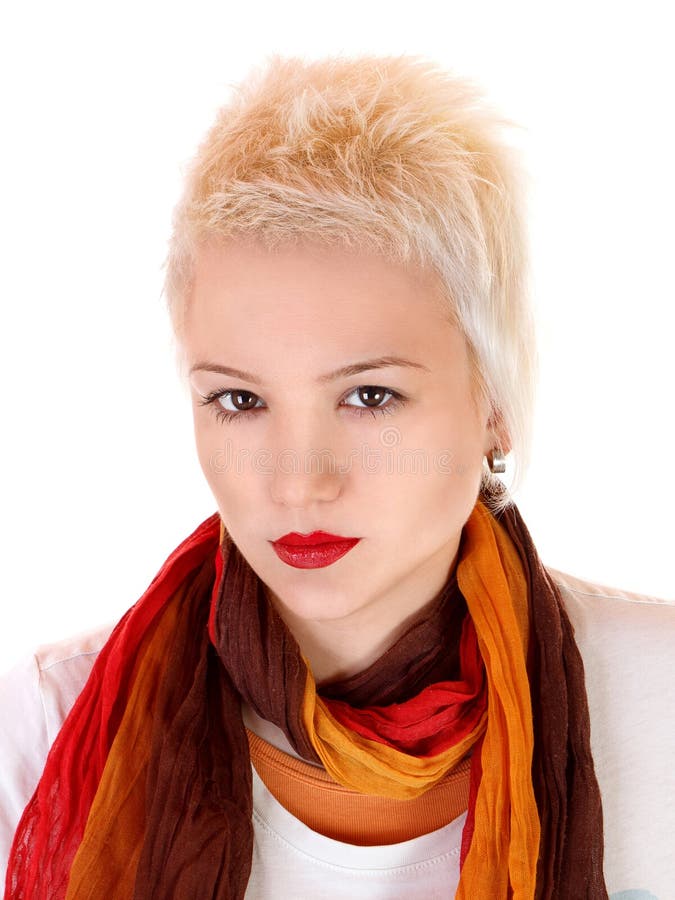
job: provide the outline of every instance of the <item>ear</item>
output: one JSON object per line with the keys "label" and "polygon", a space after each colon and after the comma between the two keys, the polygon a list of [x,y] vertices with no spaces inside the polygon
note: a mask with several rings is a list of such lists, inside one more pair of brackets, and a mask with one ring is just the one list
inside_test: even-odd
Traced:
{"label": "ear", "polygon": [[493,407],[488,418],[486,429],[486,433],[484,449],[484,454],[491,450],[496,448],[500,449],[505,456],[512,450],[511,440],[500,412]]}

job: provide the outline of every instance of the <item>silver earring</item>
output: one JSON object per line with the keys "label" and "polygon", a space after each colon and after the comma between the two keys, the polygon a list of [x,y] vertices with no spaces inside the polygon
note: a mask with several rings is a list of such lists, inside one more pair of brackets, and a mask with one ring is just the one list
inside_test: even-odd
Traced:
{"label": "silver earring", "polygon": [[497,449],[493,447],[486,455],[490,471],[494,473],[502,473],[506,471],[505,455]]}

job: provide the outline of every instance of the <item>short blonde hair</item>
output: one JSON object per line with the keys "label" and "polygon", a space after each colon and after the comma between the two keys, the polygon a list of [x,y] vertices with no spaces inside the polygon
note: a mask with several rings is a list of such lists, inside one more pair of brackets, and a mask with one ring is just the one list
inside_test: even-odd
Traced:
{"label": "short blonde hair", "polygon": [[[512,490],[521,483],[529,461],[537,363],[533,317],[529,302],[524,179],[517,153],[502,136],[503,129],[516,125],[489,108],[478,85],[416,55],[333,57],[310,61],[273,55],[234,87],[230,101],[219,112],[189,168],[182,197],[175,210],[166,269],[165,292],[175,335],[179,342],[197,251],[201,242],[218,237],[250,237],[270,248],[304,239],[377,252],[395,261],[431,266],[439,276],[450,319],[463,331],[472,363],[476,396],[484,398],[509,438],[515,466]],[[489,484],[494,477],[484,462],[483,482]],[[506,492],[501,507],[510,501]]]}

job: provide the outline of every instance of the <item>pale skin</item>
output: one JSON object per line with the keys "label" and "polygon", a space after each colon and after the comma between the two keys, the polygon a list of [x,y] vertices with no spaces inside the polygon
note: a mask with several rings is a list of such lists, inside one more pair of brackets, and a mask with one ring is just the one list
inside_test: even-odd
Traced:
{"label": "pale skin", "polygon": [[[266,593],[297,640],[318,684],[354,674],[374,662],[400,635],[412,617],[435,598],[456,566],[461,531],[478,497],[483,456],[499,442],[508,450],[507,439],[495,431],[488,407],[474,400],[466,340],[449,320],[434,274],[417,266],[395,264],[378,255],[306,244],[270,251],[251,241],[230,240],[204,245],[198,256],[193,290],[188,298],[182,346],[188,365],[198,457],[228,533],[265,586]],[[361,539],[351,551],[328,567],[298,570],[279,559],[270,542],[291,531],[306,534],[316,530]],[[417,364],[377,367],[323,382],[318,377],[355,362],[394,356]],[[236,368],[256,377],[253,381],[195,367],[212,364]],[[218,411],[241,416],[231,421],[221,421]],[[208,394],[232,391],[204,404]],[[381,388],[380,401],[373,401],[372,388]]]}

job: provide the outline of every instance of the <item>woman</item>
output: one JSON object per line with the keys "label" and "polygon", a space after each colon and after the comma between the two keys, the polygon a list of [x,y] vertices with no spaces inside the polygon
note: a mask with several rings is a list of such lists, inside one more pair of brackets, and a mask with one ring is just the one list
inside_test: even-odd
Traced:
{"label": "woman", "polygon": [[417,58],[366,58],[312,62],[276,58],[240,86],[199,149],[177,208],[168,262],[167,295],[183,371],[191,386],[198,457],[219,508],[175,549],[142,597],[114,628],[43,649],[4,680],[3,790],[7,898],[314,898],[319,897],[604,898],[675,897],[671,838],[675,817],[660,795],[671,776],[673,692],[665,667],[675,628],[675,607],[651,598],[603,588],[543,567],[518,509],[496,475],[512,452],[518,484],[526,468],[535,367],[518,165],[499,130],[505,123],[485,106],[474,87]]}

